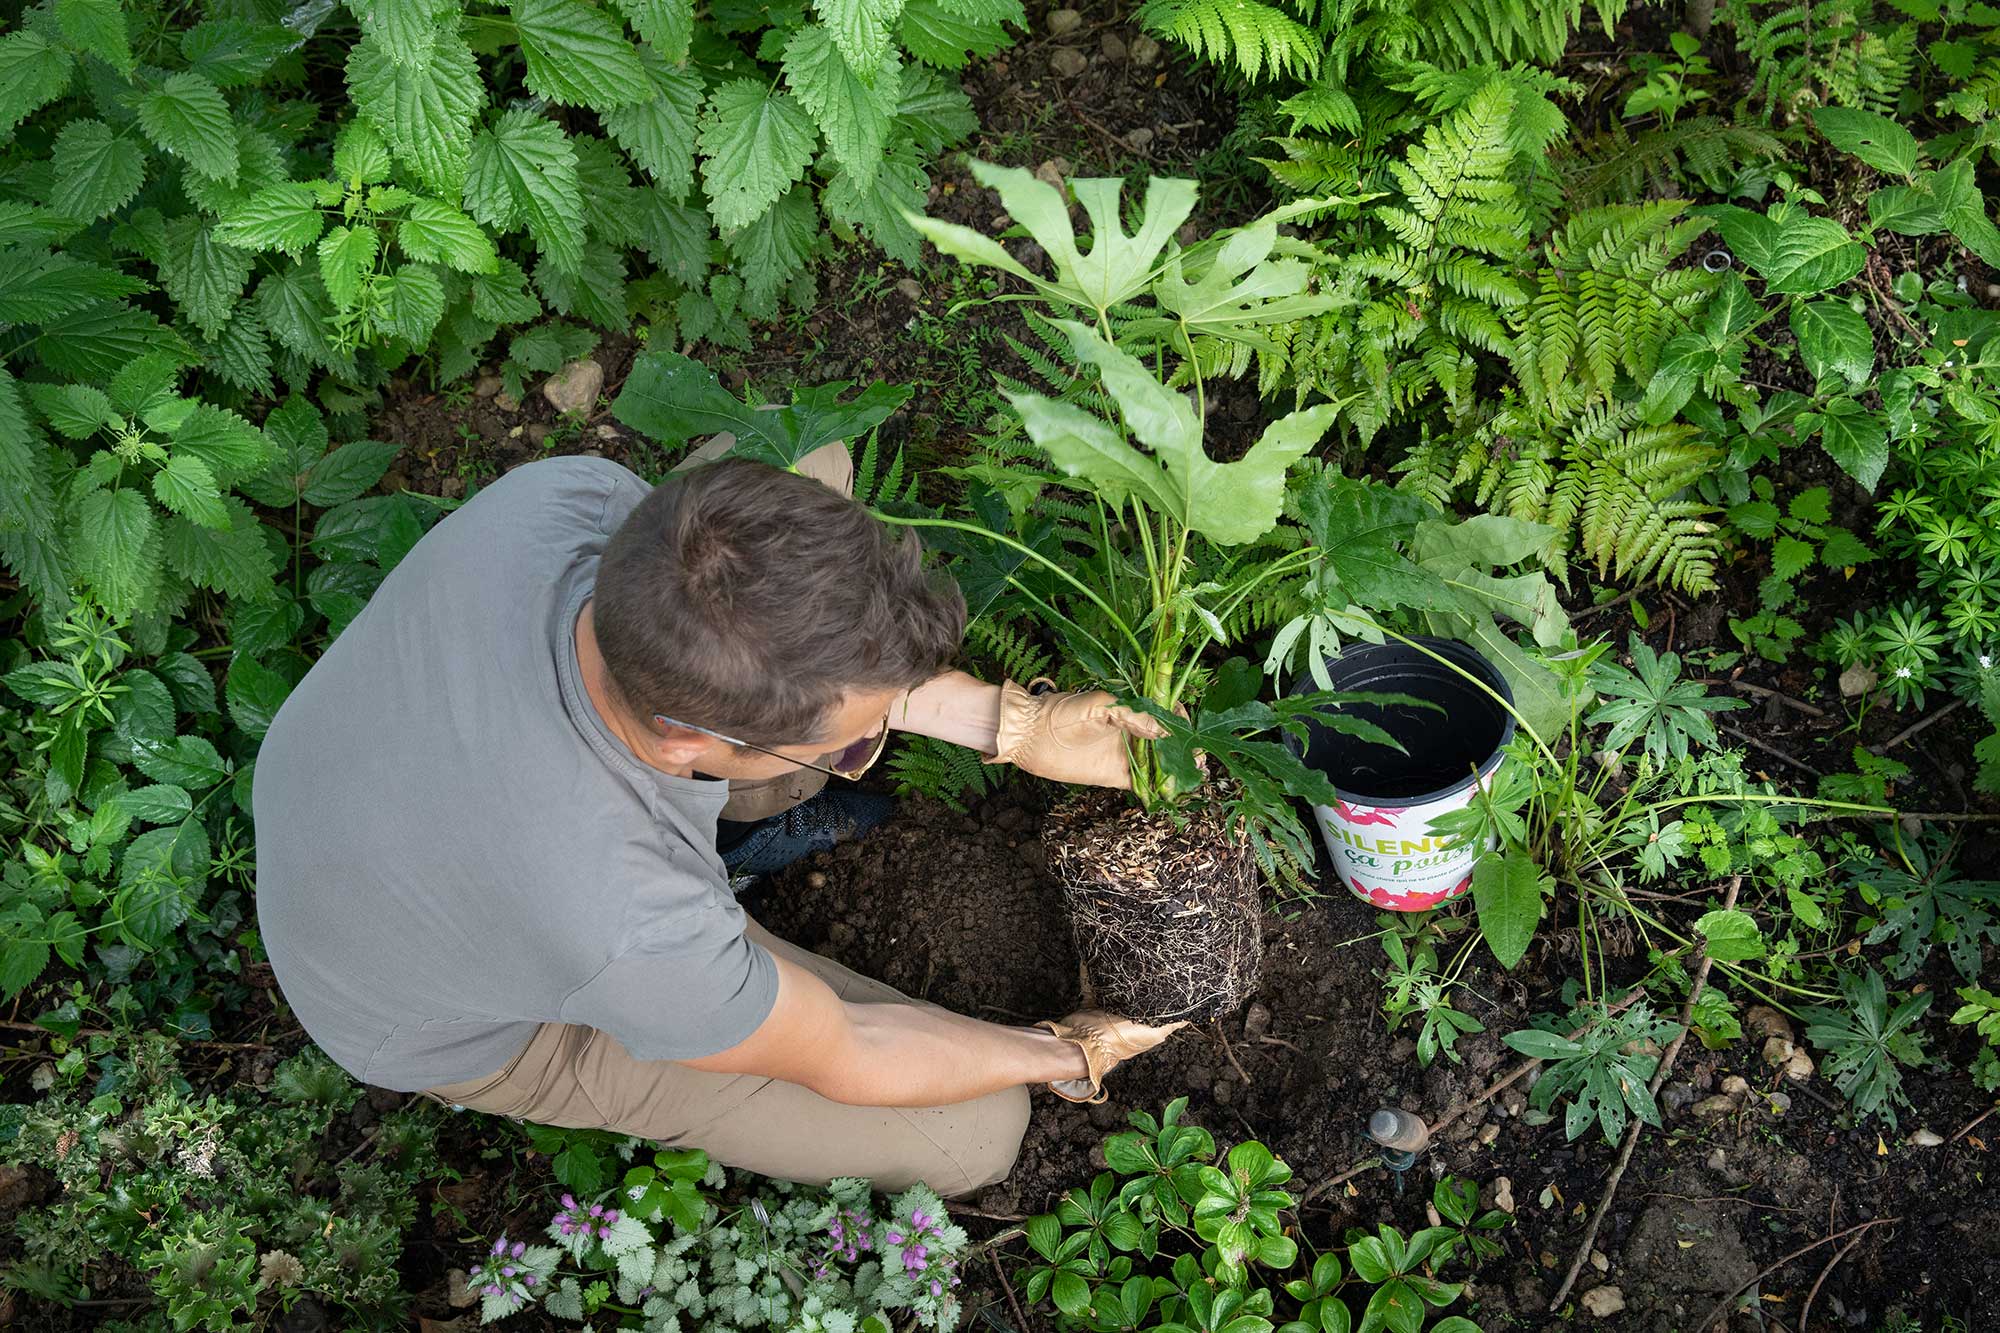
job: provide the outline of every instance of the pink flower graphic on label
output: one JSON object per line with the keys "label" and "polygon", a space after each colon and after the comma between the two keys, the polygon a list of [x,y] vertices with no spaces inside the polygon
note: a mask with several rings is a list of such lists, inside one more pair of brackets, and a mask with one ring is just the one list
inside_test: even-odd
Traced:
{"label": "pink flower graphic on label", "polygon": [[1469,874],[1456,885],[1432,892],[1408,891],[1397,891],[1382,887],[1369,886],[1358,879],[1351,881],[1356,894],[1377,906],[1397,911],[1419,911],[1431,908],[1464,892],[1470,886],[1471,878]]}
{"label": "pink flower graphic on label", "polygon": [[1336,798],[1335,806],[1340,815],[1349,822],[1358,826],[1380,825],[1393,828],[1397,825],[1394,816],[1403,812],[1403,807],[1372,807],[1351,805]]}

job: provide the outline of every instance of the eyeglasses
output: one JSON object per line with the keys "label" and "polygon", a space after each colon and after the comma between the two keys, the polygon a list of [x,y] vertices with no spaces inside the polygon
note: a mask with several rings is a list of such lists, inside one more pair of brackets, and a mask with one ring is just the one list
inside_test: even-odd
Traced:
{"label": "eyeglasses", "polygon": [[857,780],[876,762],[886,745],[889,717],[886,712],[879,726],[872,734],[854,742],[837,754],[831,764],[822,764],[782,754],[773,749],[745,741],[711,729],[684,722],[659,714],[654,714],[654,720],[663,725],[695,732],[737,747],[753,750],[798,766],[812,769],[847,780]]}

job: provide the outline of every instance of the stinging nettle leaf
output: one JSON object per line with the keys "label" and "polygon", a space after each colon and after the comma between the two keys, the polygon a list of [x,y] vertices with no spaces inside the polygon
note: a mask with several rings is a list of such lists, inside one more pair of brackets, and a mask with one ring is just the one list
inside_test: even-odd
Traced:
{"label": "stinging nettle leaf", "polygon": [[498,257],[492,241],[471,218],[459,210],[437,200],[421,197],[409,204],[397,226],[397,244],[410,259],[441,263],[463,272],[484,274],[497,271]]}
{"label": "stinging nettle leaf", "polygon": [[374,226],[364,223],[358,227],[336,226],[323,237],[317,247],[318,262],[323,283],[337,310],[343,313],[354,309],[364,284],[373,269],[379,236]]}
{"label": "stinging nettle leaf", "polygon": [[358,110],[383,134],[397,158],[408,164],[432,191],[448,199],[457,197],[465,185],[475,117],[486,100],[485,85],[472,52],[451,23],[436,28],[428,60],[398,64],[375,36],[364,37],[350,53],[347,64],[348,87]]}
{"label": "stinging nettle leaf", "polygon": [[668,65],[656,49],[643,49],[640,56],[657,90],[656,97],[604,113],[601,118],[607,131],[676,203],[684,198],[693,179],[694,147],[700,110],[705,96],[705,85],[699,72]]}
{"label": "stinging nettle leaf", "polygon": [[103,121],[80,119],[67,124],[56,138],[50,161],[52,182],[48,202],[50,210],[79,223],[90,223],[116,212],[134,198],[144,181],[144,151],[137,142],[118,136]]}
{"label": "stinging nettle leaf", "polygon": [[841,53],[857,73],[869,75],[892,53],[891,30],[901,16],[904,0],[814,0],[813,8]]}
{"label": "stinging nettle leaf", "polygon": [[881,61],[867,81],[856,72],[823,27],[808,24],[793,35],[786,47],[783,65],[787,85],[818,122],[833,156],[859,188],[868,187],[879,169],[900,95],[900,68],[893,54]]}
{"label": "stinging nettle leaf", "polygon": [[184,72],[168,76],[138,101],[139,122],[149,138],[163,150],[185,160],[195,171],[213,179],[234,183],[239,163],[238,138],[226,103],[216,85],[200,75]]}
{"label": "stinging nettle leaf", "polygon": [[792,95],[776,93],[758,79],[739,79],[714,89],[700,122],[699,145],[703,156],[702,175],[717,225],[726,232],[745,225],[757,218],[806,172],[818,135],[810,116]]}
{"label": "stinging nettle leaf", "polygon": [[510,0],[526,70],[523,78],[532,91],[560,104],[585,106],[601,111],[649,99],[654,89],[634,47],[605,12],[576,0]]}
{"label": "stinging nettle leaf", "polygon": [[616,6],[639,33],[646,44],[669,64],[678,66],[687,59],[693,32],[694,17],[692,0],[614,0]]}
{"label": "stinging nettle leaf", "polygon": [[324,214],[311,186],[300,182],[285,182],[265,187],[225,217],[215,230],[216,239],[248,250],[278,249],[296,254],[318,241],[325,226]]}
{"label": "stinging nettle leaf", "polygon": [[78,49],[98,56],[128,80],[133,76],[134,62],[127,34],[125,17],[120,0],[56,0],[55,9],[58,22],[65,35]]}
{"label": "stinging nettle leaf", "polygon": [[523,221],[543,254],[560,269],[573,274],[581,269],[583,244],[583,215],[575,152],[560,127],[533,112],[518,110],[505,113],[493,126],[476,137],[465,187],[466,208],[480,221],[504,231]]}

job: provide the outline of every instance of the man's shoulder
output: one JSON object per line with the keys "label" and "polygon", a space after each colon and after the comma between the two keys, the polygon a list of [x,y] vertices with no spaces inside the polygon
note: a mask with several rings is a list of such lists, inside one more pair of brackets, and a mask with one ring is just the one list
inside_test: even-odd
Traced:
{"label": "man's shoulder", "polygon": [[549,505],[578,504],[586,507],[620,498],[638,499],[651,488],[631,470],[610,459],[587,455],[549,457],[520,465],[480,491],[460,509],[461,515],[482,515],[501,520],[504,511],[545,510]]}

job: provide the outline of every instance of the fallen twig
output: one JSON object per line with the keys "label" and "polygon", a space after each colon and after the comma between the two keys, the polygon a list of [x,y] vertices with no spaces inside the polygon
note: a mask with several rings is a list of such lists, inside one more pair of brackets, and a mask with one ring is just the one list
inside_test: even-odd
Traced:
{"label": "fallen twig", "polygon": [[[1473,1097],[1453,1107],[1442,1118],[1428,1126],[1433,1139],[1472,1109],[1482,1105],[1544,1062],[1536,1057],[1524,1061],[1507,1074],[1495,1080]],[[1335,1186],[1379,1164],[1379,1158],[1371,1156],[1340,1174],[1316,1185],[1302,1196],[1294,1206],[1301,1208]],[[1607,1018],[1621,1012],[1635,1002],[1644,992],[1636,986],[1631,993],[1607,1009],[1603,1017]],[[1566,1036],[1573,1041],[1590,1027],[1592,1023],[1585,1023]]]}
{"label": "fallen twig", "polygon": [[1262,1044],[1278,1046],[1291,1051],[1301,1056],[1306,1056],[1307,1052],[1291,1041],[1270,1035],[1264,1035],[1256,1039]]}
{"label": "fallen twig", "polygon": [[1910,739],[1935,723],[1952,714],[1964,706],[1966,701],[1959,699],[1945,705],[1935,712],[1917,721],[1882,743],[1868,747],[1873,753],[1880,755]]}
{"label": "fallen twig", "polygon": [[1014,1316],[1017,1333],[1029,1333],[1029,1327],[1022,1308],[1007,1276],[998,1254],[993,1249],[987,1249],[987,1256],[993,1267],[1009,1307]]}
{"label": "fallen twig", "polygon": [[1716,723],[1718,730],[1743,743],[1783,761],[1817,778],[1825,776],[1817,768],[1768,743],[1728,725]]}
{"label": "fallen twig", "polygon": [[1027,1220],[1028,1215],[1023,1214],[992,1212],[960,1203],[954,1202],[949,1205],[951,1212],[993,1221],[1015,1223]]}
{"label": "fallen twig", "polygon": [[1809,1315],[1818,1294],[1830,1274],[1840,1263],[1860,1242],[1862,1237],[1857,1235],[1838,1250],[1819,1275],[1809,1292],[1801,1311],[1799,1326],[1799,1333],[1810,1333]]}
{"label": "fallen twig", "polygon": [[1720,686],[1746,691],[1760,697],[1774,698],[1798,711],[1815,718],[1823,719],[1828,716],[1827,711],[1780,691],[1746,681],[1705,678],[1696,682],[1706,686]]}
{"label": "fallen twig", "polygon": [[1238,1059],[1218,1019],[1213,1024],[1213,1029],[1229,1062],[1236,1071],[1246,1086],[1250,1086],[1253,1081]]}
{"label": "fallen twig", "polygon": [[1898,1216],[1867,1221],[1841,1232],[1824,1237],[1785,1255],[1765,1267],[1750,1279],[1738,1285],[1724,1296],[1705,1316],[1692,1326],[1693,1333],[1704,1333],[1713,1326],[1718,1317],[1729,1313],[1737,1297],[1788,1263],[1822,1246],[1877,1226],[1896,1223],[1902,1219]]}
{"label": "fallen twig", "polygon": [[2000,1110],[2000,1105],[1996,1105],[1982,1113],[1947,1139],[1946,1144],[1954,1142],[1968,1134],[1971,1130]]}
{"label": "fallen twig", "polygon": [[[1609,1210],[1647,1122],[1635,1116],[1596,1209],[1588,1222],[1576,1252],[1549,1307],[1551,1314],[1559,1311],[1573,1286]],[[1670,1074],[1690,1030],[1692,1015],[1713,963],[1704,943],[1699,949],[1701,956],[1681,1017],[1681,1029],[1670,1044],[1649,1083],[1648,1097],[1654,1099]],[[1730,880],[1721,911],[1727,912],[1735,907],[1743,878],[1739,873]]]}

